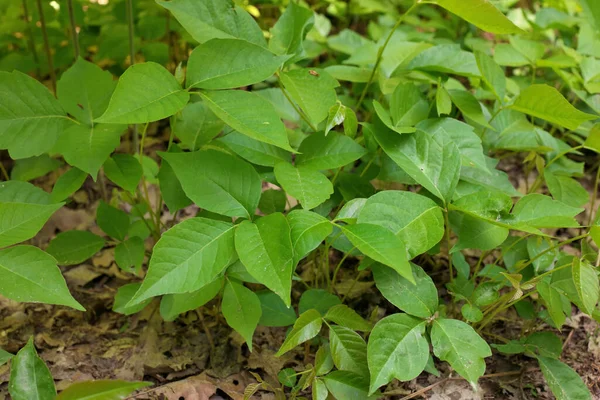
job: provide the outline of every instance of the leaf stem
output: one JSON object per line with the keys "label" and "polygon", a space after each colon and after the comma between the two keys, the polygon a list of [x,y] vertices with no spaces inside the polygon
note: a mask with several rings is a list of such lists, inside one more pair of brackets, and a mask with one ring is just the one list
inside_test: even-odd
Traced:
{"label": "leaf stem", "polygon": [[348,257],[355,247],[353,247],[349,252],[345,253],[337,265],[334,271],[332,279],[330,282],[331,286],[330,284],[329,290],[331,293],[332,289],[332,285],[334,285],[336,281],[338,272],[342,265]]}
{"label": "leaf stem", "polygon": [[53,59],[51,51],[47,32],[45,19],[41,0],[36,0],[38,9],[41,27],[44,44],[47,60],[53,93],[56,94],[56,76],[54,68]]}
{"label": "leaf stem", "polygon": [[590,213],[588,221],[588,225],[591,225],[594,218],[594,214],[595,204],[597,200],[597,194],[598,188],[600,181],[600,164],[597,168],[592,195],[592,197],[590,205]]}
{"label": "leaf stem", "polygon": [[[128,23],[129,49],[130,60],[130,64],[132,67],[135,63],[134,28],[133,5],[132,0],[126,0],[126,11]],[[132,124],[132,141],[134,152],[139,147],[139,143],[138,130],[137,124]]]}
{"label": "leaf stem", "polygon": [[41,74],[38,54],[35,45],[32,26],[31,25],[31,21],[29,15],[27,4],[27,0],[22,0],[22,4],[24,13],[24,19],[27,26],[28,40],[28,45],[33,57],[36,66],[36,70],[37,76],[41,78]]}
{"label": "leaf stem", "polygon": [[362,104],[365,98],[367,92],[374,79],[376,72],[380,65],[382,60],[383,54],[393,35],[396,30],[408,15],[418,6],[420,1],[415,1],[411,7],[399,17],[395,24],[388,35],[383,45],[379,48],[375,64],[371,72],[369,79],[366,84],[364,88],[358,101],[355,109],[358,110]]}
{"label": "leaf stem", "polygon": [[279,77],[279,74],[276,74],[278,79],[279,86],[284,95],[294,109],[299,115],[309,126],[314,132],[317,132],[317,129],[312,123],[309,119],[307,115],[296,105],[287,92],[284,87]]}
{"label": "leaf stem", "polygon": [[76,62],[80,55],[80,48],[79,44],[77,28],[75,20],[74,12],[73,7],[72,0],[67,0],[67,6],[69,15],[71,35],[72,35],[72,40],[74,49],[75,59]]}
{"label": "leaf stem", "polygon": [[450,229],[449,218],[448,216],[449,212],[447,208],[444,210],[445,232],[447,247],[448,265],[450,278],[450,282],[452,282],[454,278],[452,257],[451,258],[450,249],[451,244],[450,233]]}
{"label": "leaf stem", "polygon": [[554,250],[558,248],[576,241],[586,238],[590,234],[587,233],[580,235],[556,244],[556,245],[550,247],[539,253],[524,264],[517,268],[515,272],[518,273],[520,272],[537,260],[549,252]]}
{"label": "leaf stem", "polygon": [[11,180],[4,165],[1,159],[0,162],[0,171],[2,174],[3,178],[7,181]]}

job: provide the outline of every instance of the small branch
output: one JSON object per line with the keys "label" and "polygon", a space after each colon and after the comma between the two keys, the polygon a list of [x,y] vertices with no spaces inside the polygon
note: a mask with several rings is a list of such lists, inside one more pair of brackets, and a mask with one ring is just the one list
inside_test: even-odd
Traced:
{"label": "small branch", "polygon": [[37,4],[44,43],[45,51],[46,53],[52,89],[54,94],[56,93],[56,76],[54,68],[53,59],[51,52],[46,26],[44,14],[41,0],[37,0]]}
{"label": "small branch", "polygon": [[77,28],[75,20],[74,12],[73,7],[72,0],[67,0],[67,4],[70,22],[70,27],[72,38],[73,45],[74,49],[75,60],[76,62],[80,55],[80,48],[79,44]]}
{"label": "small branch", "polygon": [[385,41],[383,45],[379,48],[375,64],[371,72],[369,79],[366,84],[364,88],[358,101],[355,109],[358,110],[363,102],[367,92],[374,79],[376,73],[380,65],[382,60],[383,54],[391,39],[393,35],[396,30],[408,15],[419,5],[419,1],[415,1],[411,7],[407,11],[401,15],[391,30]]}
{"label": "small branch", "polygon": [[39,59],[34,40],[33,31],[29,17],[28,9],[27,4],[27,0],[22,0],[22,4],[24,13],[24,19],[27,26],[28,39],[28,43],[29,49],[32,54],[36,67],[36,72],[38,77],[41,77],[41,75]]}
{"label": "small branch", "polygon": [[[130,64],[132,66],[135,64],[134,29],[133,2],[132,4],[132,0],[126,0],[126,11],[128,23],[129,42]],[[139,145],[139,140],[138,129],[137,124],[132,124],[132,141],[134,155]]]}

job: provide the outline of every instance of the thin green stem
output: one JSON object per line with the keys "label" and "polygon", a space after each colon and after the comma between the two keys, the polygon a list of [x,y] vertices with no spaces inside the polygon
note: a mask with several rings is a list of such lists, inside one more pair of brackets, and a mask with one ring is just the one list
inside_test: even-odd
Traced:
{"label": "thin green stem", "polygon": [[451,256],[450,252],[451,246],[450,229],[449,218],[448,216],[449,212],[447,208],[444,212],[445,228],[445,232],[447,247],[448,265],[450,278],[450,282],[452,282],[454,278],[452,257]]}
{"label": "thin green stem", "polygon": [[383,54],[391,39],[394,33],[408,15],[413,12],[415,8],[419,5],[419,1],[416,1],[407,11],[400,16],[391,30],[386,39],[383,45],[379,48],[375,64],[372,70],[369,78],[364,88],[358,101],[355,109],[359,110],[364,100],[369,88],[373,81],[382,60]]}
{"label": "thin green stem", "polygon": [[560,153],[549,161],[545,168],[547,168],[559,159],[565,155],[571,153],[571,152],[575,152],[585,147],[583,146],[585,145],[578,145],[578,146],[571,148]]}
{"label": "thin green stem", "polygon": [[[332,285],[335,284],[337,277],[338,272],[342,265],[350,254],[354,249],[354,246],[351,250],[344,254],[344,255],[340,261],[338,263],[334,271],[333,276],[331,281]],[[332,287],[329,287],[329,291],[331,292],[332,291]]]}
{"label": "thin green stem", "polygon": [[600,181],[600,164],[597,168],[594,184],[590,206],[590,214],[588,220],[588,225],[591,225],[594,218],[595,212],[595,206],[597,199],[597,194]]}
{"label": "thin green stem", "polygon": [[27,0],[22,0],[22,4],[24,13],[24,18],[27,28],[28,41],[28,45],[29,49],[32,54],[36,67],[36,72],[38,77],[41,77],[41,74],[38,54],[36,48],[34,40],[33,31],[31,24],[31,20],[30,20],[28,11]]}
{"label": "thin green stem", "polygon": [[590,234],[587,233],[580,235],[556,244],[556,245],[550,247],[539,253],[527,262],[517,268],[516,272],[518,273],[523,270],[537,260],[549,252],[568,244],[585,238]]}
{"label": "thin green stem", "polygon": [[[132,67],[135,63],[135,49],[134,42],[135,38],[134,33],[134,24],[133,5],[132,0],[126,0],[126,11],[128,23],[129,49],[130,60],[130,64]],[[139,140],[138,129],[137,124],[133,124],[132,127],[132,138],[131,136],[134,151],[134,153],[139,146]]]}
{"label": "thin green stem", "polygon": [[0,171],[2,174],[3,178],[7,181],[11,180],[10,179],[9,175],[1,159],[0,160]]}
{"label": "thin green stem", "polygon": [[74,50],[75,60],[79,59],[80,53],[80,48],[79,44],[77,28],[75,19],[73,6],[72,1],[74,0],[67,0],[67,6],[69,15],[71,35],[72,35],[72,39]]}
{"label": "thin green stem", "polygon": [[286,98],[292,106],[294,109],[299,115],[308,125],[315,133],[317,129],[312,123],[306,114],[296,105],[287,92],[284,87],[280,80],[279,75],[280,74],[276,74],[277,76],[280,88]]}
{"label": "thin green stem", "polygon": [[51,51],[47,32],[45,19],[41,0],[36,0],[38,9],[41,27],[44,44],[45,51],[46,53],[49,72],[51,83],[52,88],[54,93],[56,93],[56,75],[54,67],[52,54]]}
{"label": "thin green stem", "polygon": [[[499,107],[492,115],[488,123],[490,126],[491,124],[503,109],[503,107]],[[488,127],[484,127],[484,130],[482,131],[481,140],[483,144],[485,136],[485,135],[487,131]]]}

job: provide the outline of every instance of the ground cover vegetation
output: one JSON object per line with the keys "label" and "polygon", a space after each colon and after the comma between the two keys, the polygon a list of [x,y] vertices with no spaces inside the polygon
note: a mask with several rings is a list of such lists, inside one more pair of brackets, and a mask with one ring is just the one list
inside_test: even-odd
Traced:
{"label": "ground cover vegetation", "polygon": [[[561,357],[565,328],[573,328],[575,316],[600,321],[598,181],[600,174],[600,3],[594,0],[365,0],[339,1],[123,0],[9,1],[0,1],[0,166],[0,291],[3,307],[38,307],[72,315],[96,315],[90,293],[105,293],[124,335],[139,324],[182,324],[191,317],[200,323],[214,359],[217,330],[237,344],[238,353],[225,361],[269,353],[270,364],[243,368],[253,375],[238,397],[338,399],[416,398],[447,382],[467,382],[467,392],[482,395],[482,377],[492,381],[538,373],[546,380],[509,395],[500,385],[495,398],[589,399],[600,394],[597,374],[581,376]],[[98,375],[57,386],[47,364],[37,353],[39,329],[17,347],[5,329],[0,358],[11,399],[121,399],[138,390],[150,399],[164,382],[178,380],[148,373],[131,382]],[[109,285],[95,276],[78,286],[73,272],[100,253],[116,266]],[[46,228],[60,213],[78,209],[94,213],[93,226],[79,229]],[[515,360],[521,368],[485,370],[494,360]],[[402,383],[433,378],[421,390],[409,391]],[[257,344],[258,332],[278,332],[273,342]]]}

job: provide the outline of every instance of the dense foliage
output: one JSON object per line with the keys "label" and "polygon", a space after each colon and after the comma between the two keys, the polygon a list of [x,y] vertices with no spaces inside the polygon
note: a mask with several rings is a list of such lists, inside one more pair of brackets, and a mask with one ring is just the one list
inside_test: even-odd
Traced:
{"label": "dense foliage", "polygon": [[[574,307],[600,321],[598,263],[600,220],[595,218],[598,166],[582,162],[600,151],[600,72],[600,3],[594,0],[557,0],[536,3],[480,0],[376,0],[280,1],[180,0],[88,2],[2,2],[0,79],[0,149],[5,149],[4,182],[0,183],[0,294],[13,300],[66,306],[85,309],[70,293],[58,267],[82,263],[104,248],[114,247],[115,262],[133,278],[115,294],[114,312],[136,314],[159,296],[161,317],[169,321],[216,299],[226,323],[243,337],[250,352],[256,326],[290,327],[277,355],[295,351],[302,343],[313,361],[304,370],[282,369],[279,388],[261,380],[247,389],[248,398],[259,389],[273,391],[278,396],[349,399],[380,398],[394,379],[408,381],[424,373],[439,374],[435,359],[446,363],[476,389],[492,351],[535,357],[556,399],[591,399],[590,392],[576,372],[560,360],[562,342],[551,330],[561,328]],[[96,221],[104,236],[85,231],[61,231],[45,249],[26,244],[90,177],[102,191]],[[14,400],[51,399],[57,395],[51,375],[30,341],[12,360],[10,392]],[[120,398],[147,384],[109,381],[75,384],[57,397],[74,400],[89,393]],[[536,331],[500,342],[485,331],[514,309],[521,318],[539,320]],[[372,282],[389,304],[357,309],[354,290]],[[50,194],[29,182],[68,163]],[[147,151],[149,129],[168,131],[162,151]],[[520,170],[512,180],[497,164],[508,157],[518,158]],[[580,179],[588,172],[596,173],[591,199]],[[198,214],[190,219],[177,218],[180,210],[192,207]],[[159,187],[160,198],[150,198],[151,186]],[[0,363],[12,357],[0,349]]]}

